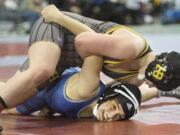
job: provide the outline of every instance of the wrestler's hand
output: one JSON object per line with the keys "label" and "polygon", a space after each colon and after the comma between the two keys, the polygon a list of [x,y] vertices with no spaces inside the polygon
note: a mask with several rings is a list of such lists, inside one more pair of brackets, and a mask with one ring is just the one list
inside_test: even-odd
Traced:
{"label": "wrestler's hand", "polygon": [[3,114],[9,114],[16,115],[20,115],[20,113],[15,109],[17,108],[13,108],[9,109],[6,109],[1,112]]}
{"label": "wrestler's hand", "polygon": [[58,24],[62,22],[65,15],[54,5],[50,4],[52,5],[50,5],[43,9],[41,13],[46,22],[51,22],[58,23]]}

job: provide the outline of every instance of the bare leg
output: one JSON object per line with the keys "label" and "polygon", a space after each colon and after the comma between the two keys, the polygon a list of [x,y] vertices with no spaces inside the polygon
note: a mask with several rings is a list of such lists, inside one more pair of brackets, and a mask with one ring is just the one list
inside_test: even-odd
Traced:
{"label": "bare leg", "polygon": [[57,64],[60,57],[60,51],[59,47],[55,44],[51,42],[41,41],[34,43],[30,48],[28,52],[28,54],[30,62],[29,68],[25,71],[21,72],[17,72],[13,77],[9,79],[3,87],[2,86],[3,91],[0,91],[0,95],[5,102],[7,104],[8,108],[14,107],[19,104],[23,102],[25,100],[36,94],[36,87],[42,83],[50,77],[54,72]]}

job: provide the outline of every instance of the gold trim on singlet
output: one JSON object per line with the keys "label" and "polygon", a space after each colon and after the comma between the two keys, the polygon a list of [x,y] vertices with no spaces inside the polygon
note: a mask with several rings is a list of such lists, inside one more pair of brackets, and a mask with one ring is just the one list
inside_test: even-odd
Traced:
{"label": "gold trim on singlet", "polygon": [[129,73],[129,72],[133,73],[137,73],[137,70],[130,70],[126,71],[128,70],[118,69],[119,70],[112,69],[109,67],[105,65],[104,67],[110,71],[118,73]]}
{"label": "gold trim on singlet", "polygon": [[134,74],[127,75],[123,77],[116,78],[115,80],[118,81],[126,80],[137,75],[138,73]]}
{"label": "gold trim on singlet", "polygon": [[[129,59],[125,59],[123,60],[104,60],[104,63],[107,64],[118,64],[123,63],[127,61],[129,61]],[[148,44],[146,43],[144,48],[142,52],[137,56],[135,56],[137,57],[133,59],[136,60],[143,57],[149,50],[150,49]]]}
{"label": "gold trim on singlet", "polygon": [[[138,74],[138,70],[129,70],[117,69],[119,70],[112,69],[108,67],[105,65],[104,66],[105,70],[109,73],[108,74],[110,73],[112,76],[111,77],[116,80],[118,81],[119,80],[123,80],[128,79],[132,77],[137,75]],[[121,75],[120,76],[116,78],[117,77],[114,77],[113,73],[114,74],[117,74],[115,76],[117,75]]]}
{"label": "gold trim on singlet", "polygon": [[111,28],[110,28],[104,33],[106,34],[110,34],[116,30],[120,28],[122,28],[131,32],[135,34],[141,36],[139,37],[143,37],[140,35],[135,31],[128,27],[122,25],[118,25],[116,26],[115,26]]}

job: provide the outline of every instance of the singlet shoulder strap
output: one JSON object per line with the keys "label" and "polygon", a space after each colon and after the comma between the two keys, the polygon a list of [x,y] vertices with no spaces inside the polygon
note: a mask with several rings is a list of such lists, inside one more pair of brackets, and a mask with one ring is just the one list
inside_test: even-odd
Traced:
{"label": "singlet shoulder strap", "polygon": [[112,27],[108,29],[105,33],[106,34],[113,34],[111,33],[118,29],[121,28],[121,25],[117,25],[117,26]]}
{"label": "singlet shoulder strap", "polygon": [[115,26],[110,28],[104,33],[107,34],[111,34],[116,30],[120,28],[120,29],[124,29],[129,31],[137,35],[142,36],[137,33],[137,32],[130,28],[126,26],[122,25],[117,25]]}

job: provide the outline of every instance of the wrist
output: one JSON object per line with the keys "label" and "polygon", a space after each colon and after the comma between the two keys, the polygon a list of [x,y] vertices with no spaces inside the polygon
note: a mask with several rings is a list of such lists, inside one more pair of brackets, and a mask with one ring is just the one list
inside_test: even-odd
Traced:
{"label": "wrist", "polygon": [[57,17],[56,22],[57,23],[62,26],[66,26],[65,25],[67,19],[67,16],[63,15],[58,15],[58,19]]}

